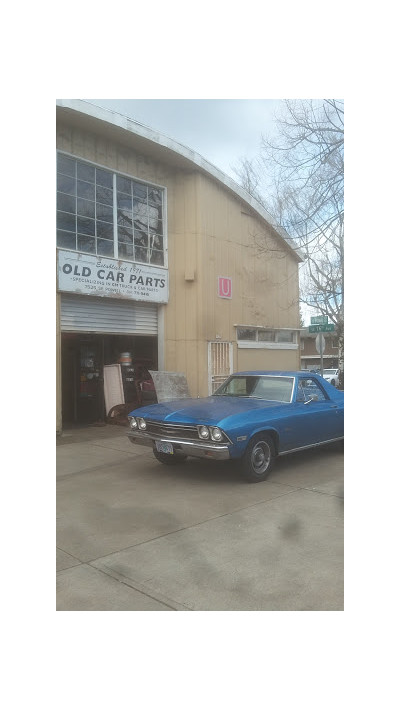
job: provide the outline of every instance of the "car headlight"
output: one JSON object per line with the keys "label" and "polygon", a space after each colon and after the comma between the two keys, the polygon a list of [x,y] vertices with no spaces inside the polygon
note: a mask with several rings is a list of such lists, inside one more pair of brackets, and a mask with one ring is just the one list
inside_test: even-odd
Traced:
{"label": "car headlight", "polygon": [[146,430],[147,425],[145,420],[142,418],[137,418],[138,426],[140,430]]}
{"label": "car headlight", "polygon": [[130,428],[132,429],[136,429],[138,428],[138,424],[136,418],[134,417],[128,417],[130,424]]}
{"label": "car headlight", "polygon": [[209,439],[210,435],[210,432],[208,427],[203,425],[200,425],[198,428],[199,437],[202,439]]}
{"label": "car headlight", "polygon": [[223,436],[222,433],[222,431],[217,427],[213,427],[211,430],[211,438],[215,441],[221,441]]}

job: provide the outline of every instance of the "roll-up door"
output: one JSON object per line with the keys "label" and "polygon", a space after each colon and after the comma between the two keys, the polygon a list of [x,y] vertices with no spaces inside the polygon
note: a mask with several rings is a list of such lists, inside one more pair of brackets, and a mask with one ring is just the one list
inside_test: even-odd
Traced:
{"label": "roll-up door", "polygon": [[61,294],[61,332],[72,332],[130,334],[157,335],[157,308],[156,304],[105,298],[85,297],[73,294]]}

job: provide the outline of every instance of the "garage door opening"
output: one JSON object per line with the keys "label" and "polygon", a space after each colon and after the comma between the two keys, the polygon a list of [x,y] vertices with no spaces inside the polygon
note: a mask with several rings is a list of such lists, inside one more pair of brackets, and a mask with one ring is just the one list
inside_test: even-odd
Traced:
{"label": "garage door opening", "polygon": [[158,357],[157,336],[150,336],[78,333],[61,333],[62,384],[62,416],[63,426],[70,425],[104,423],[109,413],[106,412],[104,392],[104,366],[120,363],[125,403],[132,403],[132,409],[138,404],[138,385],[147,369],[158,370]]}

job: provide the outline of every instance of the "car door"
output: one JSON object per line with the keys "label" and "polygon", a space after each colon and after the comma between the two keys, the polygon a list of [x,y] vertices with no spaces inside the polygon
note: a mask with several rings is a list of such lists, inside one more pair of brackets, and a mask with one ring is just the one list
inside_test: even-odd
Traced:
{"label": "car door", "polygon": [[334,439],[343,436],[343,423],[342,412],[335,401],[331,400],[317,380],[312,377],[299,378],[294,411],[291,426],[292,432],[291,440],[293,448],[307,446]]}

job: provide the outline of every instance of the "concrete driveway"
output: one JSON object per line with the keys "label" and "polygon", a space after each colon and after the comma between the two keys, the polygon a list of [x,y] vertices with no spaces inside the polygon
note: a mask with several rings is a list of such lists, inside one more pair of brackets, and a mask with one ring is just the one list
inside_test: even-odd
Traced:
{"label": "concrete driveway", "polygon": [[57,441],[57,610],[161,610],[234,611],[343,610],[343,447],[335,445],[279,458],[268,481],[249,485],[230,462],[215,463],[192,459],[177,467],[165,466],[156,461],[150,450],[130,444],[121,426],[108,425],[102,428],[91,427],[67,431]]}

